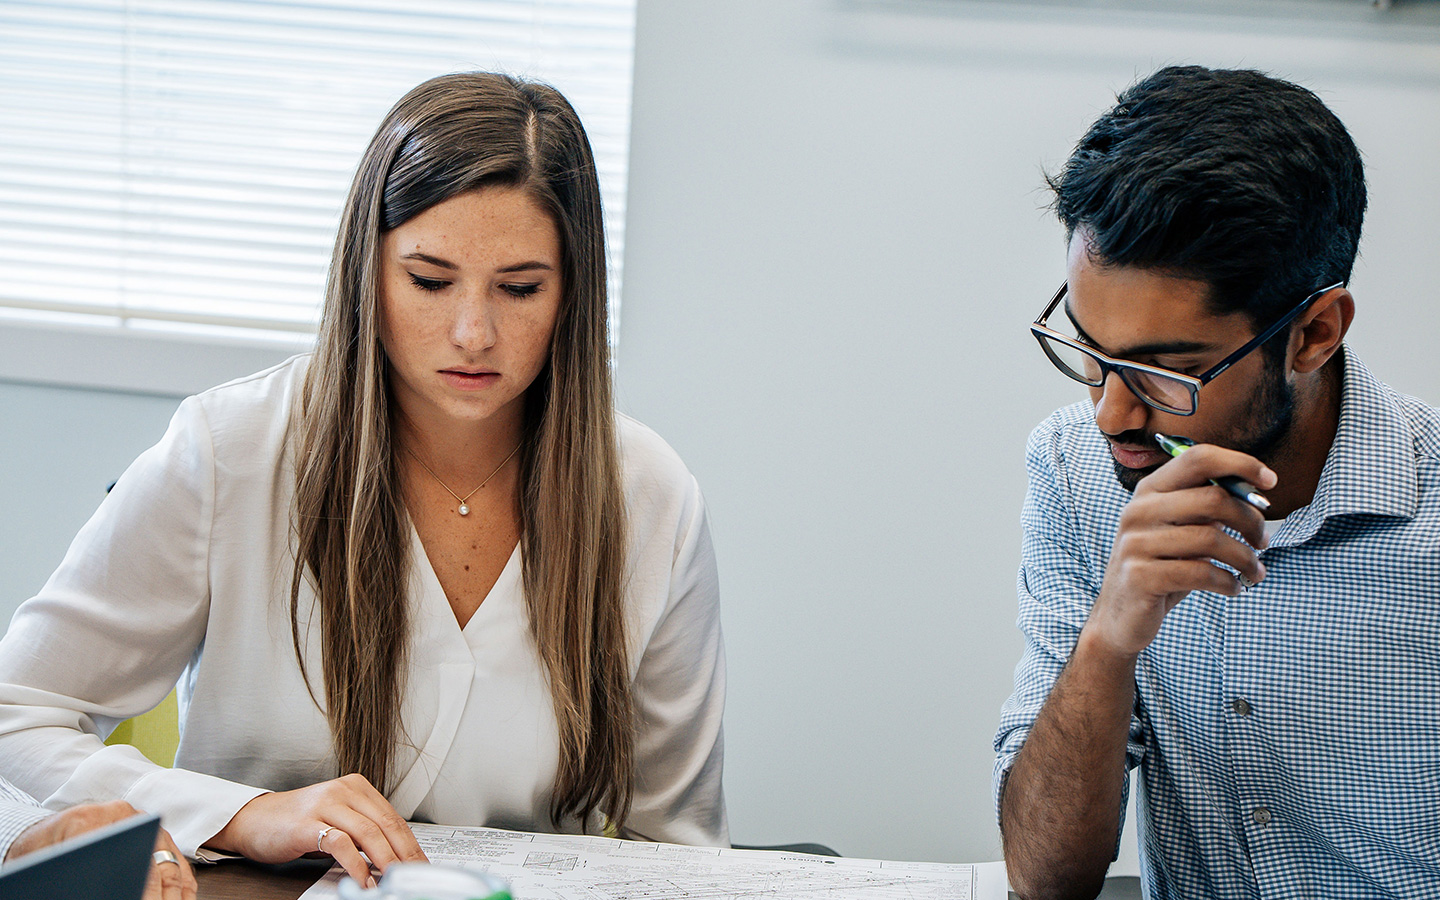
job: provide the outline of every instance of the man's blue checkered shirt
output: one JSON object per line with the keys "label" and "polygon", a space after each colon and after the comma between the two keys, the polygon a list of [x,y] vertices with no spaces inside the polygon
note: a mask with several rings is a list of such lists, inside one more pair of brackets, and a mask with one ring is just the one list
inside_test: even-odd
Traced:
{"label": "man's blue checkered shirt", "polygon": [[[1172,610],[1137,666],[1135,711],[1130,726],[1128,764],[1138,768],[1142,880],[1147,898],[1440,897],[1440,411],[1382,385],[1347,349],[1339,427],[1313,502],[1289,516],[1262,553],[1267,579],[1235,598],[1197,591]],[[1028,640],[996,737],[995,796],[1078,636],[1099,590],[1127,494],[1120,486],[1088,402],[1061,409],[1032,433],[1028,448],[1029,489],[1024,509],[1018,624]]]}

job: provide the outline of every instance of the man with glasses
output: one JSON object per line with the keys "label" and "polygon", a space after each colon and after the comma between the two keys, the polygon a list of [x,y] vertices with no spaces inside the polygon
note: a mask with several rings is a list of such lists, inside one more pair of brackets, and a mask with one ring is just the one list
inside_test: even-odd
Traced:
{"label": "man with glasses", "polygon": [[[1030,328],[1051,364],[1090,391],[1090,401],[1060,410],[1031,434],[1019,597],[1026,647],[996,738],[996,796],[1009,876],[1021,897],[1094,897],[1117,848],[1129,770],[1138,768],[1141,860],[1147,898],[1434,895],[1440,888],[1440,431],[1440,411],[1380,383],[1342,342],[1356,308],[1348,287],[1366,201],[1360,154],[1340,121],[1309,90],[1253,72],[1171,67],[1136,83],[1091,127],[1051,186],[1069,241],[1066,281]],[[1269,501],[1244,502],[1212,479],[1243,478]],[[1156,443],[1156,434],[1190,437],[1197,445],[1173,460]]]}

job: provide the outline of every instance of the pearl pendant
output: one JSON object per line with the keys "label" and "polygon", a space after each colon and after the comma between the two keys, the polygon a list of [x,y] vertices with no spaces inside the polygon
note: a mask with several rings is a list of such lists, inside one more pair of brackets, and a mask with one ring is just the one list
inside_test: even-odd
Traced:
{"label": "pearl pendant", "polygon": [[470,510],[468,506],[462,503],[458,508],[459,515],[463,516],[467,516]]}

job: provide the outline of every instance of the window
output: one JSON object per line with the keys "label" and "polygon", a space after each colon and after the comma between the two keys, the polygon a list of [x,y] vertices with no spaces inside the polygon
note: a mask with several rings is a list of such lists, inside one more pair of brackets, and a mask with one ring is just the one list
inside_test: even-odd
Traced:
{"label": "window", "polygon": [[152,334],[175,331],[306,344],[316,324],[336,222],[356,162],[383,114],[405,91],[432,75],[467,69],[497,69],[552,82],[576,105],[594,144],[606,210],[614,282],[622,254],[635,0],[308,0],[8,0],[0,5],[0,327],[6,318],[81,323]]}

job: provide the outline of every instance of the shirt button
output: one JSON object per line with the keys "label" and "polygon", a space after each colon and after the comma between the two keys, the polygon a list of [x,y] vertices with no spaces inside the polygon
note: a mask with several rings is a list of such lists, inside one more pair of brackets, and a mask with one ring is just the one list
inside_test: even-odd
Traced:
{"label": "shirt button", "polygon": [[1258,806],[1252,812],[1252,819],[1258,824],[1262,826],[1266,826],[1272,821],[1272,814],[1270,810],[1263,806]]}
{"label": "shirt button", "polygon": [[1245,699],[1237,698],[1232,703],[1232,709],[1238,716],[1245,717],[1251,714],[1251,706]]}

